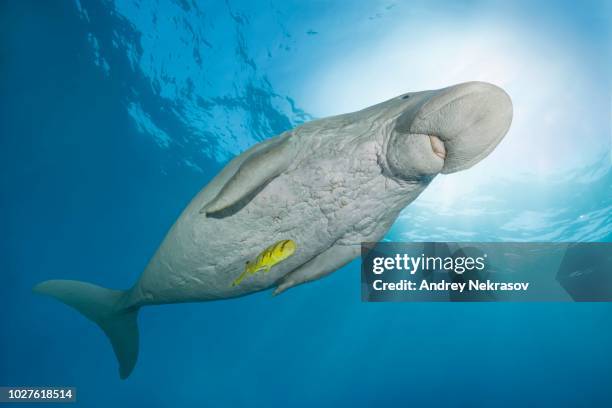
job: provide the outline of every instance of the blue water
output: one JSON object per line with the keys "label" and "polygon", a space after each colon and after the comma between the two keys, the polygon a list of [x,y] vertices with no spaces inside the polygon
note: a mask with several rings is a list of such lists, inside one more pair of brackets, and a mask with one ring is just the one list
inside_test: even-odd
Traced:
{"label": "blue water", "polygon": [[[602,3],[543,2],[501,6],[479,1],[414,3],[300,2],[82,1],[78,2],[12,1],[0,4],[0,250],[0,385],[61,385],[78,387],[78,407],[250,406],[354,406],[391,405],[480,407],[503,406],[612,406],[612,304],[361,304],[358,261],[354,262],[327,278],[292,290],[274,299],[268,291],[236,300],[144,308],[139,316],[141,355],[130,379],[120,381],[112,349],[98,327],[59,302],[31,294],[32,285],[50,278],[78,279],[117,289],[131,286],[184,206],[232,157],[254,143],[315,117],[342,111],[353,99],[334,90],[334,80],[318,82],[307,76],[316,71],[320,79],[357,55],[375,54],[386,47],[370,38],[424,21],[441,26],[516,20],[535,33],[563,33],[564,39],[555,42],[568,68],[551,62],[551,83],[525,84],[511,69],[498,71],[515,100],[515,125],[493,157],[466,173],[470,177],[503,170],[504,176],[469,185],[460,178],[449,179],[461,192],[436,179],[427,193],[404,212],[387,237],[391,240],[558,241],[612,241],[612,178],[610,148],[609,7]],[[561,115],[531,116],[520,90],[540,88],[560,97],[542,100],[540,107],[553,105]],[[580,92],[583,112],[563,128],[568,132],[529,132],[529,127],[569,120],[570,92]],[[378,92],[379,88],[364,81],[339,89]],[[547,54],[530,63],[546,64],[558,54]],[[416,74],[418,66],[406,64],[405,77]],[[406,54],[420,45],[406,41]],[[461,66],[461,61],[452,61],[445,72]],[[547,149],[533,144],[554,139]],[[577,88],[559,89],[562,81]],[[531,70],[528,63],[512,68]]]}

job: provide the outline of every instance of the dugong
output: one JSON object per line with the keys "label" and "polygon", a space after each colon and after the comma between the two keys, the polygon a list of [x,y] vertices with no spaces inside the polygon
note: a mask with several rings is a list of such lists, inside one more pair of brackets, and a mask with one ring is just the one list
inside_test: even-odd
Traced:
{"label": "dugong", "polygon": [[[194,197],[173,225],[136,284],[130,290],[112,290],[79,281],[53,280],[43,282],[34,287],[35,292],[52,296],[74,308],[99,325],[109,338],[119,363],[120,378],[127,378],[136,364],[138,350],[137,312],[143,306],[170,303],[207,301],[237,297],[275,287],[274,295],[290,288],[328,275],[358,256],[361,242],[376,242],[384,236],[403,209],[421,193],[438,173],[446,174],[469,168],[487,156],[500,142],[510,127],[513,113],[510,97],[499,87],[484,82],[469,82],[437,90],[407,93],[356,112],[311,121],[258,144],[231,160],[219,174]],[[231,284],[245,270],[245,262],[254,259],[267,247],[282,240],[296,244],[294,253],[265,272],[259,272],[245,279],[238,285]]]}

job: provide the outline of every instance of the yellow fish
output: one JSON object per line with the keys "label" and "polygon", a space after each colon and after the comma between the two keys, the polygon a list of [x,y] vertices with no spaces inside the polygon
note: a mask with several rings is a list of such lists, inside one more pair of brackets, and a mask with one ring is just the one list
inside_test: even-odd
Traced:
{"label": "yellow fish", "polygon": [[263,250],[255,259],[254,261],[248,261],[245,266],[245,268],[241,275],[236,278],[232,283],[231,287],[238,285],[247,276],[252,275],[261,270],[267,272],[275,265],[293,255],[296,249],[296,243],[292,240],[283,240],[277,242]]}

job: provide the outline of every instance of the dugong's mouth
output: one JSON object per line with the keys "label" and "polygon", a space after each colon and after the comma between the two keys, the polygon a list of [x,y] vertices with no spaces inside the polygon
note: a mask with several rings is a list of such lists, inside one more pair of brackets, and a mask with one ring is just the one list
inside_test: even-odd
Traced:
{"label": "dugong's mouth", "polygon": [[431,176],[439,173],[443,170],[447,157],[447,148],[442,138],[432,134],[423,132],[415,133],[404,133],[394,132],[388,143],[385,163],[390,173],[401,179],[408,180],[419,180],[424,176]]}
{"label": "dugong's mouth", "polygon": [[439,137],[433,135],[429,135],[430,142],[432,150],[433,150],[434,154],[443,160],[446,158],[446,149],[443,142],[442,141]]}

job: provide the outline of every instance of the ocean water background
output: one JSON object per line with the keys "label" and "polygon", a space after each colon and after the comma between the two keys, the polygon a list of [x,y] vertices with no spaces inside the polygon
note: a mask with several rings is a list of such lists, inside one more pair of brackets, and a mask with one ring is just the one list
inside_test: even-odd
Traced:
{"label": "ocean water background", "polygon": [[279,406],[394,405],[479,407],[500,406],[612,406],[612,304],[361,304],[358,261],[353,262],[324,280],[298,287],[274,299],[268,291],[236,300],[144,308],[139,316],[141,356],[130,379],[119,381],[115,358],[106,338],[96,326],[59,302],[31,294],[32,285],[50,278],[78,279],[113,288],[127,288],[135,282],[171,224],[191,198],[232,157],[257,142],[310,119],[357,109],[408,91],[441,87],[467,80],[487,80],[503,86],[514,99],[515,117],[512,130],[492,155],[469,171],[436,179],[425,193],[404,211],[385,239],[416,241],[612,241],[612,159],[610,117],[610,5],[606,2],[520,2],[459,1],[398,2],[94,1],[9,1],[0,3],[0,274],[0,385],[62,385],[78,387],[79,406]]}

